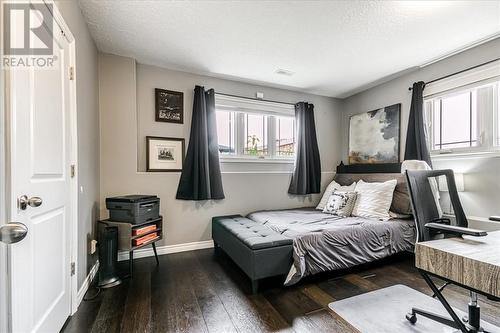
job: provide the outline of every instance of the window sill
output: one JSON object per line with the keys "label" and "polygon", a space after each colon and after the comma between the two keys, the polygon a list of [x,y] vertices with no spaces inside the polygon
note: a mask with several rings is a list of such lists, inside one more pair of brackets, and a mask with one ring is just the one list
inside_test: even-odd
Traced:
{"label": "window sill", "polygon": [[[469,228],[483,230],[488,232],[492,231],[496,231],[500,230],[500,222],[489,220],[490,219],[486,217],[468,216],[467,215],[467,220],[469,223]],[[442,216],[451,219],[452,221],[455,220],[455,216],[452,214],[448,214],[446,213]]]}
{"label": "window sill", "polygon": [[458,152],[446,153],[442,154],[436,153],[431,153],[431,160],[443,160],[458,159],[481,158],[496,158],[500,157],[500,150],[496,149],[497,150],[488,151]]}
{"label": "window sill", "polygon": [[490,220],[487,218],[483,217],[467,216],[470,228],[478,229],[486,231],[495,231],[500,230],[500,222]]}
{"label": "window sill", "polygon": [[247,157],[235,157],[219,156],[221,164],[222,163],[261,163],[265,164],[267,163],[276,164],[274,163],[283,164],[294,164],[295,160],[296,159],[282,158],[269,158]]}

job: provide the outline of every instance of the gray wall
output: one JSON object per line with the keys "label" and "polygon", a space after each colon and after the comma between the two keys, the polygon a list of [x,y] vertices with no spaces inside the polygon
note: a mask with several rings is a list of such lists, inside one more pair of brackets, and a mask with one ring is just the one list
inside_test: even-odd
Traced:
{"label": "gray wall", "polygon": [[55,2],[76,40],[76,73],[75,73],[77,92],[78,151],[78,165],[77,169],[79,185],[78,210],[78,262],[77,273],[78,287],[80,288],[90,269],[96,260],[95,256],[88,255],[89,239],[93,238],[94,227],[98,216],[99,208],[99,127],[97,49],[91,37],[77,2],[60,0]]}
{"label": "gray wall", "polygon": [[[304,100],[314,103],[319,145],[322,163],[322,186],[332,179],[335,166],[340,161],[339,128],[341,117],[341,102],[336,99],[265,87],[168,70],[148,65],[136,64],[133,59],[104,54],[99,55],[99,80],[101,136],[101,216],[108,217],[103,200],[109,196],[130,193],[146,193],[159,195],[161,199],[161,213],[166,224],[163,244],[172,245],[211,239],[210,220],[212,216],[227,214],[245,214],[254,210],[314,206],[319,199],[317,195],[301,197],[289,196],[287,191],[291,175],[291,165],[222,163],[222,178],[226,196],[225,200],[199,202],[175,200],[180,173],[145,173],[145,135],[185,137],[187,147],[190,129],[194,86],[198,84],[225,93],[253,97],[257,91],[264,92],[266,99],[295,103]],[[154,87],[184,92],[184,125],[154,122]]]}
{"label": "gray wall", "polygon": [[[357,94],[344,100],[344,106],[342,124],[342,157],[347,161],[348,147],[348,130],[349,116],[355,114],[369,111],[393,104],[402,103],[401,138],[401,159],[404,155],[404,146],[406,139],[406,133],[411,97],[411,92],[407,89],[416,81],[429,81],[500,57],[500,38],[443,60]],[[458,172],[466,173],[465,180],[466,192],[460,194],[467,215],[485,217],[496,214],[500,214],[500,178],[497,174],[500,170],[500,158],[462,158],[452,159],[448,157],[444,159],[433,159],[434,168],[450,168]]]}

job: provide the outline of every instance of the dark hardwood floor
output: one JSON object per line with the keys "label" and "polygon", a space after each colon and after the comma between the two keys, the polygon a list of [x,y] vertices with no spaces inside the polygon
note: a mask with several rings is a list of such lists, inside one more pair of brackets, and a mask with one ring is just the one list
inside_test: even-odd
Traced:
{"label": "dark hardwood floor", "polygon": [[[67,323],[63,332],[269,332],[357,332],[349,324],[327,307],[330,302],[396,284],[404,284],[429,295],[430,290],[414,268],[412,258],[406,257],[362,267],[346,272],[340,272],[312,277],[293,287],[282,287],[278,278],[264,281],[261,292],[251,296],[249,282],[245,276],[225,254],[210,249],[160,256],[160,266],[156,265],[153,257],[135,260],[134,278],[116,287],[102,291],[94,300],[82,302],[78,311]],[[482,318],[500,327],[500,304],[487,300],[481,296]],[[455,286],[448,286],[444,293],[452,305],[465,310],[468,299],[468,293]],[[87,296],[91,296],[94,290],[90,290]]]}

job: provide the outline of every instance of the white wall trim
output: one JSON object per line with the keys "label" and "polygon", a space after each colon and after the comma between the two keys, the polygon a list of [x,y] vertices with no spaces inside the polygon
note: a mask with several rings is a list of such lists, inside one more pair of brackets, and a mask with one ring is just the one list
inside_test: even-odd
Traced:
{"label": "white wall trim", "polygon": [[234,111],[239,112],[264,114],[294,116],[295,114],[295,106],[290,103],[269,101],[265,100],[221,94],[215,93],[215,105],[218,110]]}
{"label": "white wall trim", "polygon": [[43,0],[46,5],[52,5],[53,10],[52,14],[55,22],[62,31],[63,31],[64,35],[68,42],[70,44],[75,41],[75,39],[72,33],[59,10],[55,2],[51,0]]}
{"label": "white wall trim", "polygon": [[[78,227],[79,215],[78,217],[79,201],[79,193],[78,186],[79,182],[78,161],[78,127],[77,104],[77,95],[76,78],[69,81],[70,109],[70,127],[71,143],[70,164],[75,166],[77,171],[75,175],[70,178],[70,194],[71,214],[70,218],[71,228],[71,245],[70,260],[75,266],[75,274],[70,277],[71,283],[71,297],[72,309],[76,309],[80,302],[78,298],[78,237],[79,239]],[[69,66],[73,67],[75,75],[77,70],[76,65],[76,42],[73,38],[69,45]],[[54,13],[60,16],[58,9],[54,6]],[[70,29],[65,29],[66,37],[70,34]]]}
{"label": "white wall trim", "polygon": [[423,68],[433,64],[440,61],[444,60],[453,56],[459,54],[468,50],[486,43],[500,37],[500,32],[499,34],[498,32],[491,35],[469,44],[461,47],[437,57],[419,66],[419,68]]}
{"label": "white wall trim", "polygon": [[[6,71],[0,70],[0,124],[2,124],[0,127],[0,226],[1,226],[8,221],[8,216],[7,207],[9,206],[6,201],[8,190],[6,182],[7,176],[6,170],[7,166],[6,143],[7,128],[6,123],[7,118],[5,105],[7,96],[8,96],[5,74]],[[7,246],[0,242],[0,277],[0,295],[5,295],[0,298],[0,332],[11,332],[9,327],[11,321],[9,316],[10,304],[10,292],[9,288],[10,284],[10,275],[8,274],[7,263],[8,257]],[[0,6],[0,17],[3,17],[3,6]]]}
{"label": "white wall trim", "polygon": [[76,61],[76,40],[55,2],[51,0],[43,0],[46,5],[52,5],[52,15],[55,23],[62,32],[68,44],[69,50],[69,57],[67,65],[72,67],[75,74],[74,79],[69,81],[69,94],[70,104],[69,106],[70,126],[71,146],[69,159],[71,165],[75,166],[77,170],[76,174],[70,178],[70,199],[71,211],[69,219],[71,227],[70,246],[70,260],[75,266],[75,272],[70,278],[71,310],[71,315],[75,312],[80,303],[78,285],[78,211],[79,201],[78,197],[79,193],[78,188],[79,181],[78,162],[78,130],[76,72],[77,74]]}
{"label": "white wall trim", "polygon": [[467,87],[471,87],[471,88],[483,85],[488,83],[497,81],[500,74],[500,60],[496,60],[464,71],[436,81],[429,84],[425,87],[424,99],[433,98],[456,91],[459,89],[464,89]]}
{"label": "white wall trim", "polygon": [[483,158],[500,158],[500,150],[495,149],[488,151],[470,151],[450,153],[445,153],[441,154],[431,153],[431,160],[441,161],[446,160],[474,159]]}
{"label": "white wall trim", "polygon": [[[207,240],[205,241],[194,242],[179,244],[171,245],[157,246],[157,251],[158,255],[162,255],[167,254],[176,253],[195,250],[205,249],[214,247],[214,243],[213,240]],[[154,253],[152,247],[147,247],[134,251],[134,259],[154,256]],[[129,253],[126,251],[121,251],[118,255],[118,261],[129,260]]]}
{"label": "white wall trim", "polygon": [[282,158],[276,157],[262,157],[264,158],[256,157],[249,157],[235,156],[219,155],[220,163],[245,163],[278,164],[295,164],[295,158],[291,159]]}
{"label": "white wall trim", "polygon": [[98,271],[99,267],[99,262],[98,259],[83,282],[82,285],[78,291],[77,294],[77,299],[73,306],[71,315],[73,315],[77,311],[79,306],[83,299]]}

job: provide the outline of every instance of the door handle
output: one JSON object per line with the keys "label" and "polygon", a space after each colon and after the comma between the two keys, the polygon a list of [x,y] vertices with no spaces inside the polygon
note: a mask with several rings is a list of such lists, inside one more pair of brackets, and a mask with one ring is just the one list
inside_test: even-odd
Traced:
{"label": "door handle", "polygon": [[22,223],[16,222],[12,222],[4,225],[0,227],[0,241],[7,244],[17,243],[26,237],[28,230],[27,226]]}
{"label": "door handle", "polygon": [[28,205],[31,207],[39,207],[43,202],[43,200],[39,197],[33,197],[29,198],[25,195],[23,195],[18,198],[18,208],[25,211]]}

